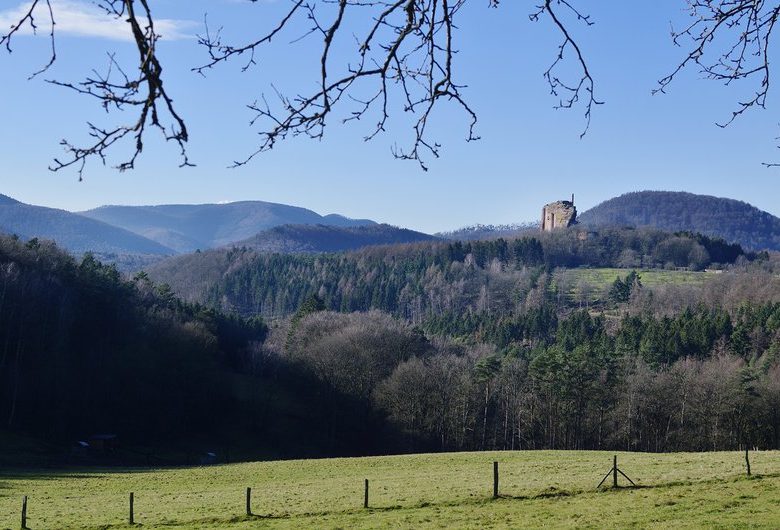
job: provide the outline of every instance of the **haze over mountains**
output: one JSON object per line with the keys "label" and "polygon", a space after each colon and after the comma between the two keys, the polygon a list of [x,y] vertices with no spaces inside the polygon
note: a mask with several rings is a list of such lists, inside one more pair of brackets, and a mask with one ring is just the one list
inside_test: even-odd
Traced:
{"label": "haze over mountains", "polygon": [[54,240],[62,247],[74,253],[80,254],[89,251],[102,255],[126,254],[158,256],[166,256],[176,254],[173,250],[161,244],[127,230],[93,219],[82,216],[63,210],[25,204],[4,195],[0,195],[0,232],[17,235],[24,239],[38,238]]}
{"label": "haze over mountains", "polygon": [[[234,245],[261,252],[310,253],[349,251],[372,245],[407,243],[443,239],[471,240],[520,237],[538,229],[532,223],[498,226],[482,225],[434,235],[379,224],[369,219],[351,219],[337,214],[323,215],[304,208],[261,201],[246,201],[224,204],[139,206],[106,206],[79,213],[25,204],[0,194],[0,232],[18,235],[24,239],[37,238],[54,240],[62,247],[75,254],[91,251],[104,261],[118,263],[123,270],[136,270],[168,256]],[[626,194],[609,200],[579,215],[580,227],[593,228],[608,226],[651,227],[668,231],[693,231],[739,243],[749,249],[780,250],[780,219],[741,201],[681,192],[643,191]]]}
{"label": "haze over mountains", "polygon": [[305,208],[261,201],[244,201],[224,204],[133,206],[103,206],[80,214],[136,233],[181,253],[218,247],[247,239],[265,230],[284,225],[323,225],[337,227],[371,226],[377,223],[366,219],[352,219],[334,214],[323,216]]}

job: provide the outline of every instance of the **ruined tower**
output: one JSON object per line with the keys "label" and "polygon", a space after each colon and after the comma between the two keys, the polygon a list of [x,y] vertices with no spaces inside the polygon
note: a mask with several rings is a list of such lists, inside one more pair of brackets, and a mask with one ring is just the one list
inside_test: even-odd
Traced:
{"label": "ruined tower", "polygon": [[557,228],[566,228],[576,223],[576,218],[577,212],[574,203],[574,196],[572,193],[571,201],[558,201],[545,205],[542,212],[541,231],[551,231]]}

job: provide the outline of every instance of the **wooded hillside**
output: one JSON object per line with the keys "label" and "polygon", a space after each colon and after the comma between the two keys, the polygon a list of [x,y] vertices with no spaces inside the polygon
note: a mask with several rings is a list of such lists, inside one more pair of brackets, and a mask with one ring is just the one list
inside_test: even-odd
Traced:
{"label": "wooded hillside", "polygon": [[765,249],[780,250],[780,219],[749,204],[737,200],[680,192],[656,191],[643,191],[630,193],[608,200],[581,214],[578,219],[584,226],[593,227],[616,226],[651,227],[662,230],[699,232],[714,237],[722,238],[730,242],[738,243],[747,249],[758,250]]}

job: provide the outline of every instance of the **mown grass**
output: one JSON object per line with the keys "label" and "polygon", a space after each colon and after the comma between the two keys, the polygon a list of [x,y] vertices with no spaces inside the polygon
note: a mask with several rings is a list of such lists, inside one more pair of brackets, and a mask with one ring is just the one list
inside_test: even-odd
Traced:
{"label": "mown grass", "polygon": [[[681,271],[654,269],[649,270],[634,269],[640,274],[643,285],[650,286],[665,285],[669,284],[678,285],[683,284],[700,285],[717,274],[713,272],[697,271]],[[592,284],[597,288],[609,287],[617,277],[624,277],[633,269],[604,268],[594,269],[583,268],[567,271],[574,275],[577,281],[583,280]]]}
{"label": "mown grass", "polygon": [[[745,477],[742,453],[650,454],[628,453],[618,455],[620,466],[640,487],[597,491],[596,486],[611,465],[611,452],[519,452],[470,453],[248,463],[198,468],[146,470],[0,471],[0,528],[18,528],[22,494],[29,496],[29,527],[33,529],[126,527],[128,492],[135,492],[136,522],[147,528],[392,528],[625,527],[780,527],[780,452],[752,453],[753,478]],[[500,462],[502,498],[492,500],[492,463],[495,459]],[[244,516],[245,487],[253,487],[253,517]],[[363,509],[363,478],[371,479],[370,509]]]}
{"label": "mown grass", "polygon": [[[578,291],[582,284],[587,284],[589,289],[587,298],[590,303],[595,303],[605,300],[608,292],[616,278],[624,278],[633,269],[605,268],[577,268],[575,269],[557,269],[556,280],[560,283],[566,297],[572,302],[579,301],[581,297]],[[716,272],[694,271],[682,271],[654,269],[647,270],[635,269],[639,274],[643,285],[650,288],[665,285],[682,285],[699,286],[716,277]]]}

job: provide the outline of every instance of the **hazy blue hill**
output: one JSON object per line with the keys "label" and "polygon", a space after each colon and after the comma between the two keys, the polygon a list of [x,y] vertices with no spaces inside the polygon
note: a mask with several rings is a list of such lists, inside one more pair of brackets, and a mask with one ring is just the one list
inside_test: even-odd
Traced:
{"label": "hazy blue hill", "polygon": [[225,204],[136,206],[106,206],[80,213],[87,217],[105,222],[131,231],[170,247],[180,252],[189,252],[199,249],[213,248],[237,242],[249,238],[262,231],[285,224],[330,225],[345,227],[371,225],[376,224],[369,220],[354,220],[334,214],[323,216],[304,208],[260,201],[245,201]]}
{"label": "hazy blue hill", "polygon": [[320,224],[331,226],[349,227],[360,226],[368,226],[377,224],[376,222],[368,219],[353,219],[337,214],[328,214],[323,217],[324,222]]}
{"label": "hazy blue hill", "polygon": [[10,205],[21,204],[20,202],[12,198],[5,195],[0,194],[0,205]]}
{"label": "hazy blue hill", "polygon": [[264,252],[297,253],[335,252],[359,249],[366,246],[407,243],[436,240],[436,237],[412,230],[399,228],[384,224],[366,226],[351,226],[347,227],[316,225],[284,225],[267,230],[243,241],[238,242],[234,245]]}
{"label": "hazy blue hill", "polygon": [[62,210],[25,204],[4,195],[0,195],[0,232],[17,235],[25,239],[35,238],[53,240],[61,247],[75,253],[91,251],[99,255],[113,255],[164,256],[174,254],[174,251],[156,242],[126,230],[92,219]]}
{"label": "hazy blue hill", "polygon": [[694,231],[736,242],[747,248],[780,250],[780,219],[747,203],[735,200],[682,192],[654,191],[643,191],[625,194],[602,203],[578,216],[579,223],[586,226],[620,226],[653,227],[663,230],[676,231]]}

